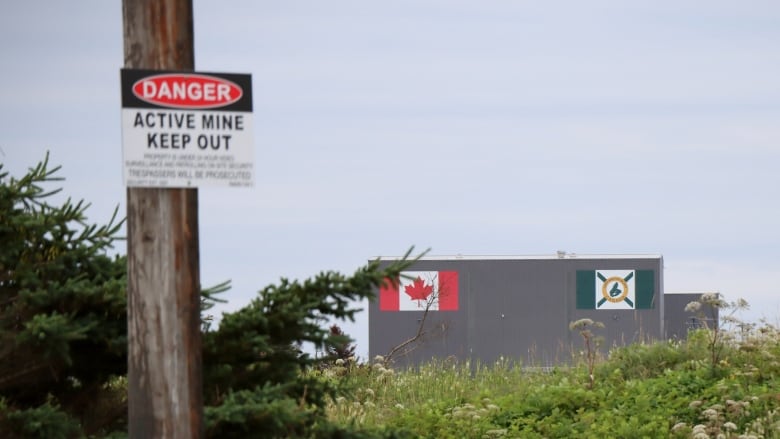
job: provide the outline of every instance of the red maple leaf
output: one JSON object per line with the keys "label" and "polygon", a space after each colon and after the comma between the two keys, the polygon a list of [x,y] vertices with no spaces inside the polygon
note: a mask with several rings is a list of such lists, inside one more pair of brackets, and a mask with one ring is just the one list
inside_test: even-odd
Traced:
{"label": "red maple leaf", "polygon": [[432,295],[433,289],[433,285],[426,285],[423,279],[418,276],[413,282],[413,284],[405,286],[404,289],[405,293],[409,296],[411,300],[427,300],[428,296]]}

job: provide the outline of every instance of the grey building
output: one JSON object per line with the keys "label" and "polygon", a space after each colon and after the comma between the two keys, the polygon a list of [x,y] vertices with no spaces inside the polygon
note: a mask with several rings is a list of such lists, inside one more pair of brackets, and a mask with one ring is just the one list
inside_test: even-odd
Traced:
{"label": "grey building", "polygon": [[[604,323],[605,328],[593,330],[597,336],[603,337],[603,346],[623,345],[639,341],[649,341],[667,338],[667,325],[679,336],[683,324],[677,320],[685,305],[669,314],[675,317],[670,321],[665,315],[667,309],[663,292],[663,260],[661,255],[577,255],[560,252],[553,256],[503,257],[426,257],[416,262],[401,279],[394,280],[378,291],[379,299],[369,305],[369,356],[384,355],[397,348],[394,358],[402,364],[413,364],[431,359],[451,357],[491,362],[503,357],[521,361],[529,366],[547,366],[567,362],[573,349],[582,349],[582,339],[578,332],[568,329],[571,322],[586,318]],[[386,264],[396,258],[380,258]],[[420,334],[415,342],[404,345],[406,341],[413,339]]]}

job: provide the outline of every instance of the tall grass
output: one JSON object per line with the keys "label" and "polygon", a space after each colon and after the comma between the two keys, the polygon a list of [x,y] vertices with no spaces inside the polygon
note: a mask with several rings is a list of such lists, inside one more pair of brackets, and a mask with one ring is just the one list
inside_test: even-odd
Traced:
{"label": "tall grass", "polygon": [[326,410],[330,419],[337,423],[370,429],[383,428],[407,433],[409,437],[452,438],[520,437],[524,438],[563,437],[601,438],[605,437],[750,438],[780,438],[780,332],[772,326],[765,325],[729,339],[722,347],[718,364],[711,364],[711,339],[704,329],[691,333],[687,341],[636,344],[602,354],[593,372],[593,382],[586,362],[549,370],[527,368],[507,358],[492,364],[460,362],[453,359],[433,360],[417,367],[393,369],[379,360],[371,364],[341,363],[322,371],[312,372],[339,385],[344,393],[329,403]]}
{"label": "tall grass", "polygon": [[346,394],[336,398],[327,407],[328,416],[338,423],[373,427],[390,425],[412,431],[412,436],[419,436],[419,429],[424,430],[427,437],[466,437],[490,430],[490,419],[501,410],[494,399],[526,393],[529,386],[552,380],[555,373],[524,369],[518,364],[503,358],[492,364],[460,362],[453,359],[439,360],[434,359],[417,367],[395,370],[378,361],[373,364],[342,363],[324,372],[324,378],[338,380]]}

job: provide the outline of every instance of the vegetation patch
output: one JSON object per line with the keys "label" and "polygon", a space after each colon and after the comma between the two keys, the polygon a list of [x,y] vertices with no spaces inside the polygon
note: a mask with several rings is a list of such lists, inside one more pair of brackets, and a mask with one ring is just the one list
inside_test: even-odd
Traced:
{"label": "vegetation patch", "polygon": [[[202,318],[205,433],[212,438],[711,438],[771,438],[780,437],[780,331],[770,324],[746,325],[736,320],[736,312],[748,305],[741,301],[730,303],[710,294],[687,306],[689,312],[712,316],[717,310],[723,324],[690,332],[686,340],[639,344],[604,351],[599,342],[600,323],[584,319],[570,324],[582,337],[583,350],[572,364],[549,370],[529,368],[509,357],[491,364],[437,358],[413,368],[395,368],[393,355],[357,362],[351,340],[333,321],[355,318],[353,303],[370,296],[388,278],[396,278],[411,262],[408,257],[381,270],[378,263],[370,263],[349,275],[326,271],[304,281],[282,280],[263,289],[247,307],[225,315],[216,329],[207,317]],[[97,225],[87,222],[84,202],[52,203],[43,185],[59,179],[45,160],[18,180],[0,171],[0,437],[14,439],[122,438],[127,430],[126,259],[108,255],[120,222]],[[221,284],[203,292],[203,312],[207,311],[228,284]],[[299,349],[305,341],[328,355],[315,359]]]}

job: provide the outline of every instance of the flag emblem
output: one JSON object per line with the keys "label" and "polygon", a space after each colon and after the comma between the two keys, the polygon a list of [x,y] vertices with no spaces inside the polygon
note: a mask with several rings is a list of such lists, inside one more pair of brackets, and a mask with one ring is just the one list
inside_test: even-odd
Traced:
{"label": "flag emblem", "polygon": [[403,271],[399,279],[388,279],[380,289],[380,311],[423,311],[427,309],[433,311],[458,311],[458,273],[454,271]]}
{"label": "flag emblem", "polygon": [[652,309],[654,293],[654,272],[650,270],[597,270],[593,271],[577,271],[577,309]]}
{"label": "flag emblem", "polygon": [[635,273],[633,270],[627,271],[601,270],[603,271],[596,271],[596,309],[634,309],[635,294],[634,289],[635,284],[634,279]]}

